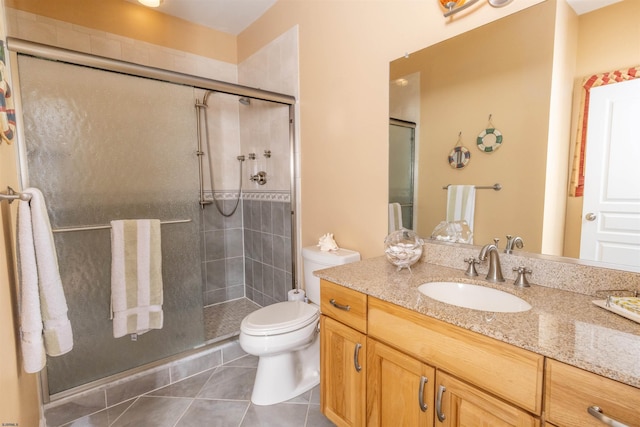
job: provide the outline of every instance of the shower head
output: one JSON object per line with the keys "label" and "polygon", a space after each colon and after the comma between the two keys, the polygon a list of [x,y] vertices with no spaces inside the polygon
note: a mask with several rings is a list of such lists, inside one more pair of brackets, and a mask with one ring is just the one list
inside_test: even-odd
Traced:
{"label": "shower head", "polygon": [[240,99],[239,97],[239,101],[242,105],[246,105],[246,106],[250,105],[251,99],[247,97],[241,97]]}

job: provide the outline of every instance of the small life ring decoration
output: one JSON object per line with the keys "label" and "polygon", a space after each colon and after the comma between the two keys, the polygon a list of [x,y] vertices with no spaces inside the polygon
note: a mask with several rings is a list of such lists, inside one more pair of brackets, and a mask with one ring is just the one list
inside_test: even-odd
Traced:
{"label": "small life ring decoration", "polygon": [[487,128],[481,132],[477,138],[477,146],[479,150],[486,153],[490,153],[495,151],[501,146],[503,139],[502,134],[497,129],[493,128]]}
{"label": "small life ring decoration", "polygon": [[469,162],[471,154],[468,149],[462,146],[456,146],[451,152],[448,157],[448,161],[451,167],[456,169],[460,169],[465,167]]}

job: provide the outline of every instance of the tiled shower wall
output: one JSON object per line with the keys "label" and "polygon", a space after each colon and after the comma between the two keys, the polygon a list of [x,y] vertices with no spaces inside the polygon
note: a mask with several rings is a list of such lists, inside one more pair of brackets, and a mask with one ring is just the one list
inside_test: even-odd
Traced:
{"label": "tiled shower wall", "polygon": [[[244,288],[244,265],[242,211],[242,200],[235,211],[230,217],[223,216],[213,204],[206,205],[205,209],[201,210],[203,228],[202,233],[202,249],[201,253],[204,301],[205,306],[243,297],[245,293]],[[226,200],[218,200],[223,212],[231,213],[235,205],[235,200],[230,198]]]}
{"label": "tiled shower wall", "polygon": [[245,255],[245,275],[246,297],[263,306],[286,300],[288,291],[292,288],[291,249],[291,209],[288,193],[250,193],[245,195],[244,205]]}
{"label": "tiled shower wall", "polygon": [[[204,293],[204,305],[211,305],[239,298],[244,296],[263,306],[286,300],[288,291],[292,288],[291,245],[291,210],[289,193],[244,193],[243,198],[235,213],[229,217],[222,216],[213,204],[207,205],[202,212],[203,217],[202,242],[202,276],[205,280]],[[231,213],[235,204],[233,195],[225,194],[216,197],[227,197],[219,201],[224,213]]]}

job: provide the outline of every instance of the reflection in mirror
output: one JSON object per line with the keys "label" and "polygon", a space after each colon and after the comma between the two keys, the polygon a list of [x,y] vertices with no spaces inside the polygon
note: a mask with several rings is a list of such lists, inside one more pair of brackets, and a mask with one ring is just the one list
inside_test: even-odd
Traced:
{"label": "reflection in mirror", "polygon": [[[568,196],[569,177],[579,111],[580,82],[594,74],[639,65],[640,38],[635,18],[640,12],[640,2],[624,1],[578,16],[564,0],[544,2],[471,31],[393,61],[390,67],[390,117],[416,122],[415,188],[413,229],[426,238],[445,216],[447,193],[442,188],[448,184],[485,186],[500,182],[502,191],[478,191],[475,206],[474,240],[476,244],[488,243],[499,237],[503,250],[507,235],[518,235],[524,240],[526,252],[579,258],[581,233],[583,225],[582,197]],[[478,138],[488,127],[488,117],[503,137],[499,150],[489,152],[483,150]],[[457,144],[461,132],[461,144],[470,151],[471,158],[466,167],[457,170],[449,165],[448,155]],[[640,225],[640,194],[638,194],[635,215],[630,219]],[[630,264],[640,268],[640,249],[636,249]],[[640,229],[629,239],[640,246]],[[618,42],[620,34],[634,34],[623,44]]]}
{"label": "reflection in mirror", "polygon": [[[389,132],[389,204],[396,203],[400,206],[400,219],[390,220],[390,224],[396,224],[389,227],[389,232],[393,231],[401,227],[409,229],[413,229],[414,206],[413,207],[414,192],[415,136],[415,123],[393,119],[391,118]],[[390,209],[390,217],[396,214]]]}

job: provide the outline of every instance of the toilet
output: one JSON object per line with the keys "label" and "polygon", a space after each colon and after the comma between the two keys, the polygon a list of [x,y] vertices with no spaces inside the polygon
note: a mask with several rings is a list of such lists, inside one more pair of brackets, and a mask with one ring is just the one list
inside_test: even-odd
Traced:
{"label": "toilet", "polygon": [[314,271],[361,260],[360,254],[355,251],[344,249],[329,252],[321,251],[317,246],[302,248],[302,254],[306,295],[309,301],[291,301],[281,302],[264,307],[246,316],[241,323],[239,342],[245,352],[259,357],[258,365],[251,400],[255,405],[270,405],[286,401],[307,391],[319,384],[320,354],[318,326],[319,322],[320,288],[320,279],[313,275]]}

